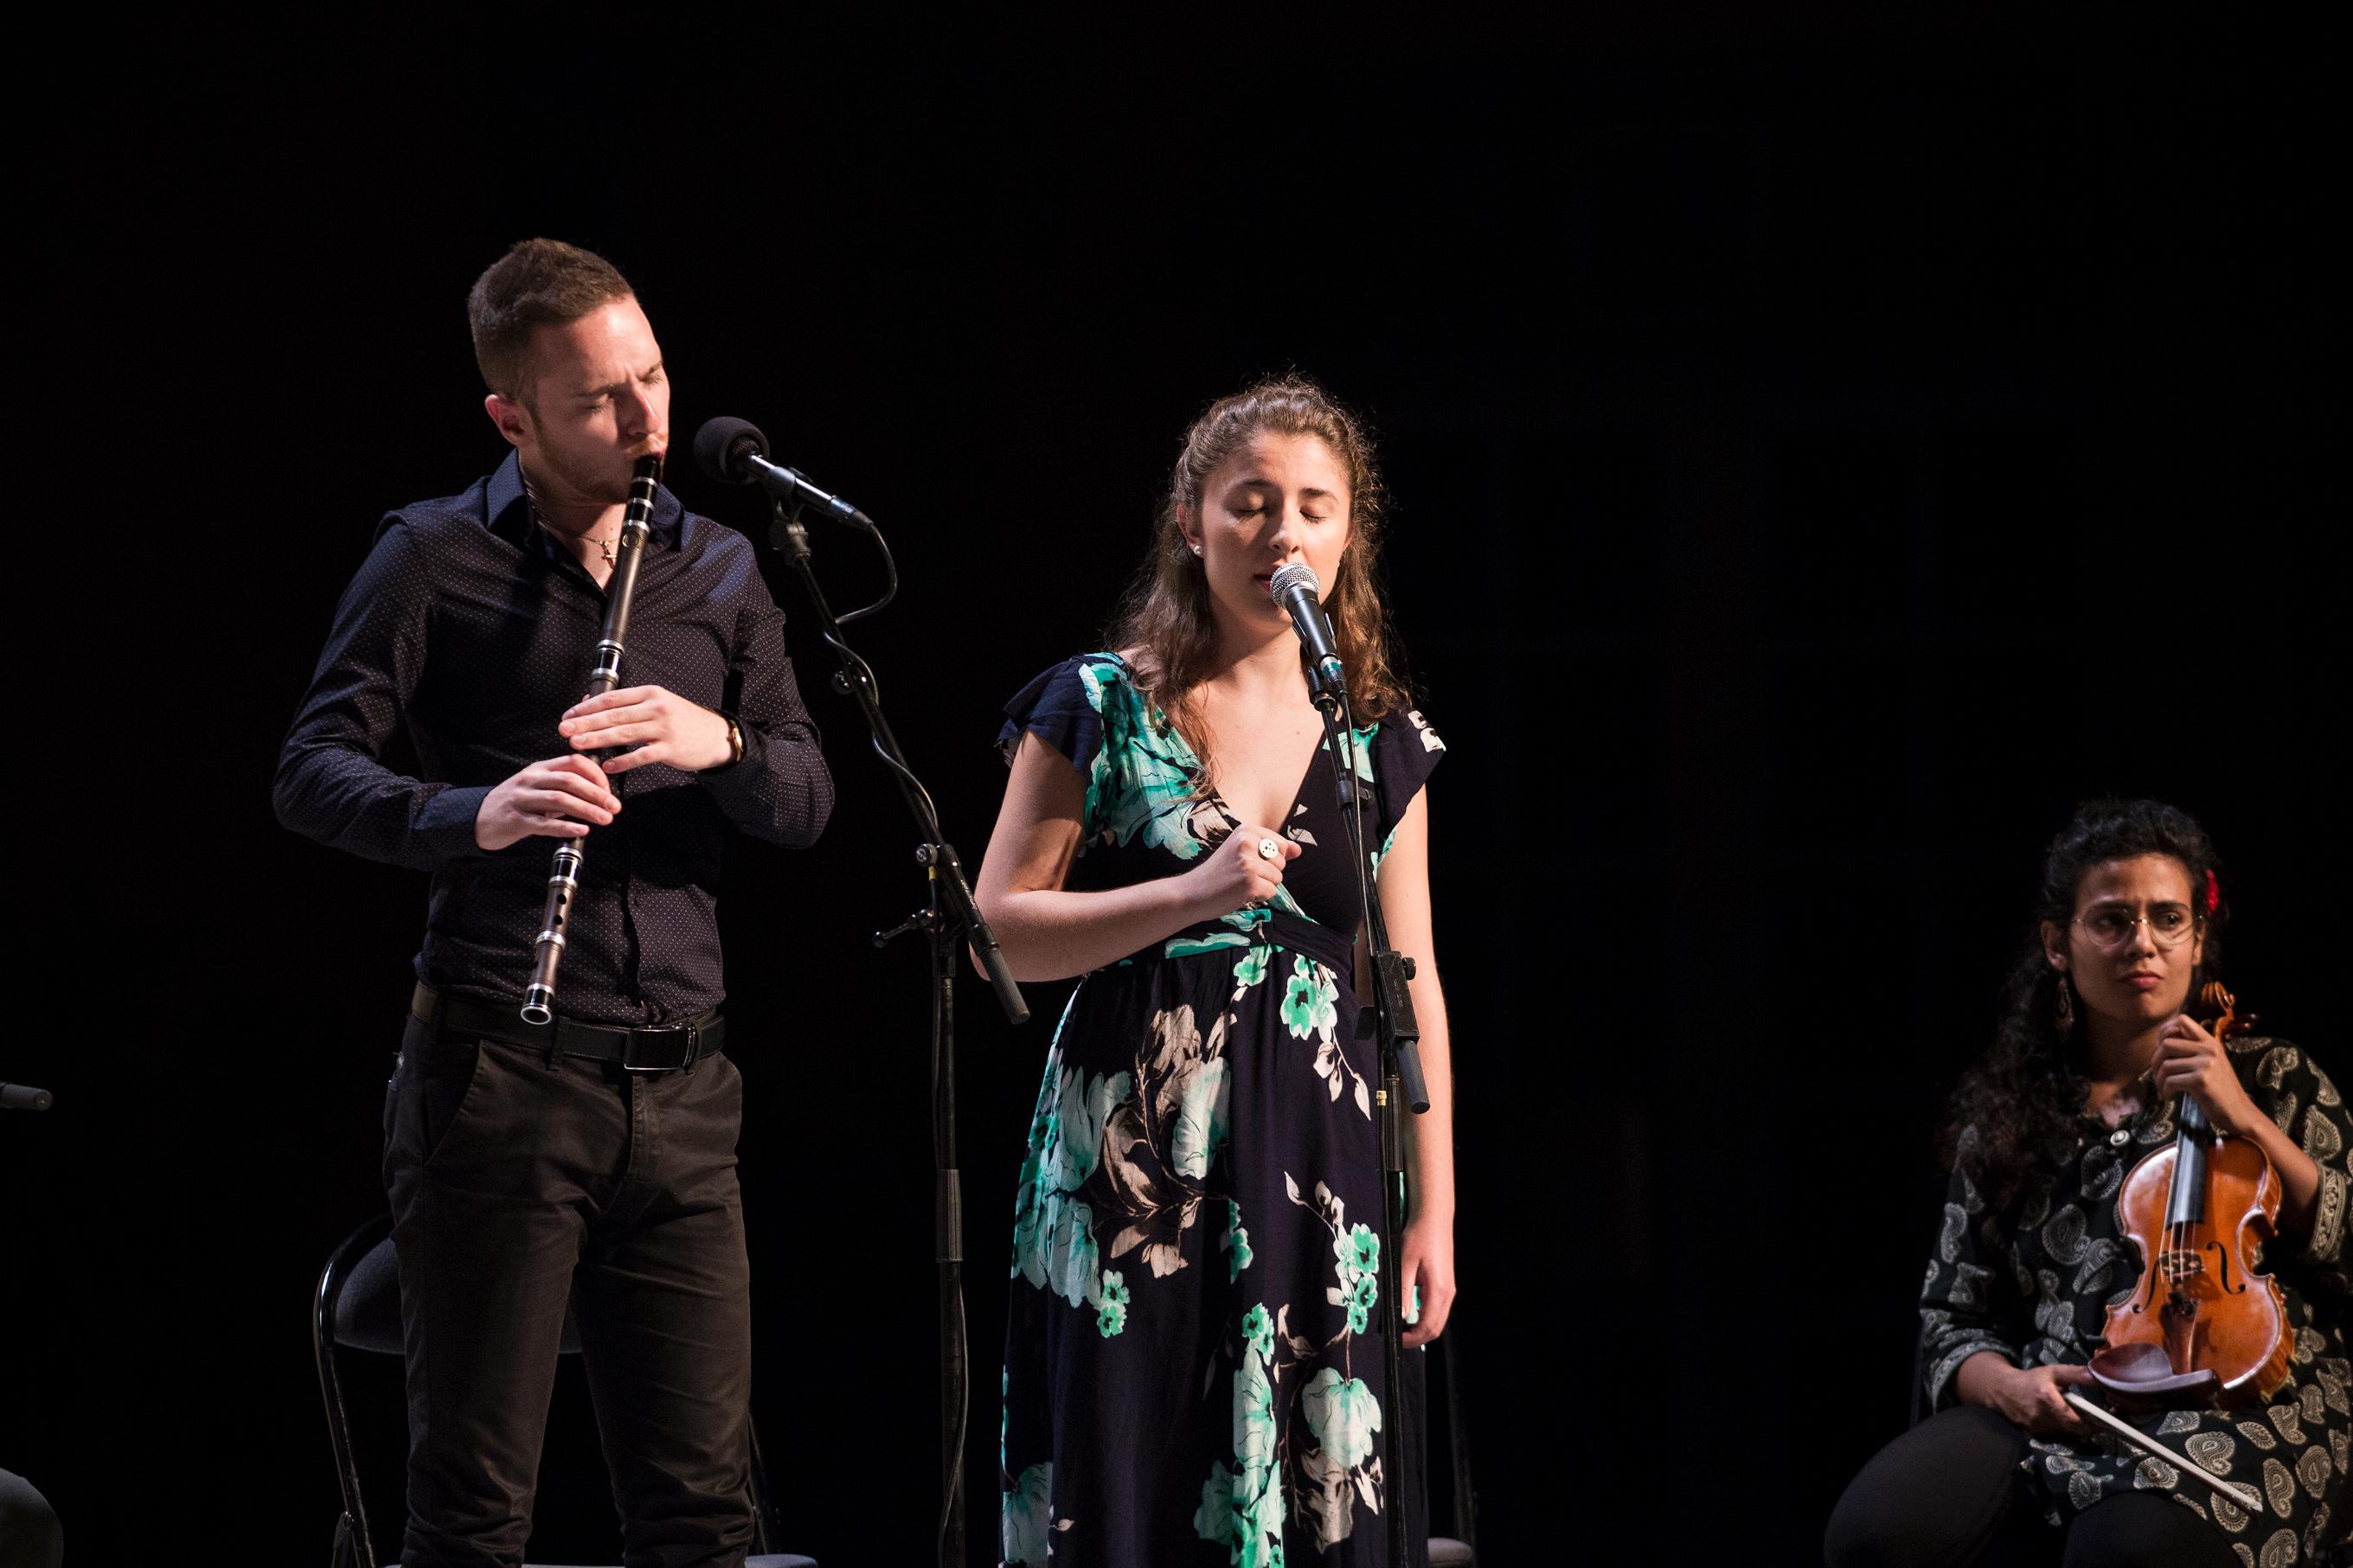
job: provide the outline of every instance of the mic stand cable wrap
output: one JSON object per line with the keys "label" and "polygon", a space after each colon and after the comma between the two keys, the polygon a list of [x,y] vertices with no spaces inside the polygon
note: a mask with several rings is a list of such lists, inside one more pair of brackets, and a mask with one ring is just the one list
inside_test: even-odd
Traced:
{"label": "mic stand cable wrap", "polygon": [[773,518],[770,539],[797,574],[818,617],[819,635],[839,661],[831,681],[836,690],[856,698],[868,723],[873,750],[894,778],[922,836],[915,858],[926,871],[926,907],[875,940],[878,946],[913,930],[923,932],[930,951],[931,1038],[935,1185],[934,1250],[939,1271],[941,1480],[938,1561],[943,1568],[965,1568],[966,1524],[964,1460],[970,1386],[962,1278],[962,1219],[955,1133],[953,984],[958,950],[968,944],[980,962],[1010,1023],[1025,1023],[1029,1013],[993,934],[977,909],[955,849],[946,842],[932,796],[912,770],[883,713],[874,671],[843,637],[842,625],[880,610],[894,595],[898,578],[887,544],[870,519],[834,498],[825,498],[825,513],[867,531],[883,554],[890,587],[879,601],[837,618],[815,574],[802,509],[822,494],[794,475],[794,485],[780,487],[732,456],[747,449],[765,462],[765,439],[741,420],[713,420],[697,437],[697,452],[717,479],[745,483],[757,477],[771,489]]}

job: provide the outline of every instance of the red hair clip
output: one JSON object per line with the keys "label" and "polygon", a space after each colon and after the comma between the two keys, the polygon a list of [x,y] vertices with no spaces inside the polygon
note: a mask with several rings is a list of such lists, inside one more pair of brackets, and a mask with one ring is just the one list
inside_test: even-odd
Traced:
{"label": "red hair clip", "polygon": [[2204,904],[2205,913],[2211,917],[2218,910],[2221,899],[2219,881],[2214,871],[2210,867],[2205,873],[2205,889]]}

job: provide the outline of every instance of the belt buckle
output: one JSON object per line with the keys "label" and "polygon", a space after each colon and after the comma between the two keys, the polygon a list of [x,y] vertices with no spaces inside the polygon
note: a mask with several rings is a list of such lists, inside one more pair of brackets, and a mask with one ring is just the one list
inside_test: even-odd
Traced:
{"label": "belt buckle", "polygon": [[[657,1073],[690,1067],[699,1055],[699,1026],[691,1024],[659,1026],[632,1029],[626,1040],[620,1064],[625,1072]],[[639,1042],[657,1037],[664,1043],[675,1038],[682,1038],[685,1044],[684,1053],[672,1059],[651,1061],[639,1056]]]}

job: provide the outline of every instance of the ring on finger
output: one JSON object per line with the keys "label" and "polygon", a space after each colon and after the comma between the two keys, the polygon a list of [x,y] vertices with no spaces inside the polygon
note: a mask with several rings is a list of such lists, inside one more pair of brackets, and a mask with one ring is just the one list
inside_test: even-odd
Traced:
{"label": "ring on finger", "polygon": [[1263,859],[1273,860],[1279,858],[1281,851],[1280,842],[1271,835],[1261,838],[1256,847],[1258,855]]}

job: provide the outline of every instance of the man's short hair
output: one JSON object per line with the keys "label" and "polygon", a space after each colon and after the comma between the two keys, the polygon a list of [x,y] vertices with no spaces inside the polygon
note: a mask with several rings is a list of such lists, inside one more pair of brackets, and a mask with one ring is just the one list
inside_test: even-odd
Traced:
{"label": "man's short hair", "polygon": [[528,406],[533,404],[532,349],[535,331],[542,325],[564,325],[587,315],[611,300],[630,297],[635,292],[620,272],[599,255],[558,240],[540,237],[520,241],[480,275],[469,292],[468,310],[477,363],[489,390]]}

